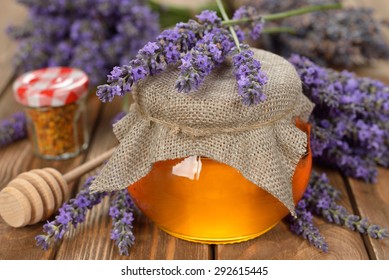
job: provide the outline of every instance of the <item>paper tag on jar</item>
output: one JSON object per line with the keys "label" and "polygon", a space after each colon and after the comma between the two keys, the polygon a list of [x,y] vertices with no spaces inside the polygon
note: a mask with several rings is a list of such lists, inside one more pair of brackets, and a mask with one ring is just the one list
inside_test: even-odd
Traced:
{"label": "paper tag on jar", "polygon": [[192,180],[196,179],[197,181],[199,178],[202,166],[201,158],[198,156],[191,156],[186,158],[181,162],[174,166],[173,166],[172,170],[172,174],[179,176],[188,178]]}

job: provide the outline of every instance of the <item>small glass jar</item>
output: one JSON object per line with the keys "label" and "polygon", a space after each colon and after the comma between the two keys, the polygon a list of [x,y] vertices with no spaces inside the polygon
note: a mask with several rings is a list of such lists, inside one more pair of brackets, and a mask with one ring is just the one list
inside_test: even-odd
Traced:
{"label": "small glass jar", "polygon": [[87,128],[86,109],[85,103],[88,92],[88,77],[82,70],[66,67],[51,67],[26,73],[18,78],[13,85],[15,99],[24,106],[28,122],[29,137],[32,143],[34,152],[36,155],[45,159],[56,160],[68,159],[77,155],[82,151],[87,148],[89,140]]}

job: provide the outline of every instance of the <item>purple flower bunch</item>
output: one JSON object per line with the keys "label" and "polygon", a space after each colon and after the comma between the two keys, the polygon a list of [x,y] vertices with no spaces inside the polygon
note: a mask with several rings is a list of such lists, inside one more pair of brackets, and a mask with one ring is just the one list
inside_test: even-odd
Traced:
{"label": "purple flower bunch", "polygon": [[[87,211],[91,209],[102,202],[102,199],[109,194],[105,192],[97,193],[90,193],[89,188],[96,176],[92,176],[87,179],[76,197],[72,198],[61,207],[58,214],[53,221],[46,223],[43,227],[44,234],[39,235],[35,237],[37,245],[47,250],[52,243],[61,240],[65,234],[70,230],[72,226],[75,228],[81,223],[85,221]],[[133,227],[132,223],[134,219],[133,213],[135,206],[127,190],[114,191],[110,193],[110,205],[109,214],[112,219],[113,226],[111,232],[111,239],[115,241],[121,255],[128,255],[128,248],[134,244],[135,238],[132,232]],[[110,123],[114,124],[125,116],[125,112],[119,112]]]}
{"label": "purple flower bunch", "polygon": [[[187,93],[198,89],[212,70],[223,62],[227,56],[235,54],[236,77],[241,84],[239,91],[243,98],[243,102],[248,105],[256,104],[264,100],[260,87],[267,82],[265,73],[259,71],[260,63],[252,59],[252,54],[247,50],[240,56],[236,54],[235,44],[233,36],[228,30],[214,11],[205,10],[197,17],[198,21],[190,20],[186,23],[178,23],[173,29],[165,30],[157,37],[156,41],[147,43],[129,63],[120,67],[114,67],[107,79],[108,84],[98,86],[97,96],[104,102],[112,101],[115,96],[121,96],[130,92],[134,84],[151,76],[158,74],[166,70],[169,65],[179,66],[180,72],[176,84],[177,91]],[[254,85],[247,85],[258,77],[262,78]],[[242,67],[242,61],[250,63],[247,68]],[[246,71],[251,70],[255,70],[251,76]]]}
{"label": "purple flower bunch", "polygon": [[135,206],[126,188],[124,190],[113,192],[111,200],[111,204],[109,212],[113,222],[113,227],[111,233],[111,239],[114,240],[119,249],[119,253],[122,255],[129,255],[128,248],[134,244],[135,239],[133,232],[132,233],[134,217],[133,213]]}
{"label": "purple flower bunch", "polygon": [[321,67],[304,57],[293,54],[289,60],[295,67],[302,81],[304,93],[316,106],[310,119],[312,126],[312,134],[311,141],[313,156],[317,163],[321,163],[338,168],[348,176],[363,179],[370,182],[375,182],[377,174],[377,165],[389,167],[389,87],[378,81],[368,78],[362,78],[346,71],[338,72],[334,70]]}
{"label": "purple flower bunch", "polygon": [[10,144],[18,140],[23,139],[27,137],[27,122],[25,114],[22,112],[16,112],[8,118],[4,119],[0,121],[0,147]]}
{"label": "purple flower bunch", "polygon": [[331,185],[325,173],[321,174],[312,171],[311,179],[306,191],[296,207],[296,212],[297,218],[293,218],[290,214],[287,218],[292,232],[303,237],[316,247],[324,251],[328,251],[328,246],[317,228],[313,223],[313,214],[322,217],[328,222],[343,226],[350,230],[359,232],[375,239],[382,239],[389,236],[389,230],[370,223],[366,218],[362,218],[356,215],[349,213],[347,209],[337,203],[340,197],[340,192]]}
{"label": "purple flower bunch", "polygon": [[[90,193],[89,188],[95,176],[87,178],[82,188],[75,198],[72,198],[61,207],[58,214],[53,221],[47,222],[43,227],[44,234],[37,235],[35,238],[37,245],[46,250],[55,242],[61,240],[64,236],[72,227],[77,228],[77,226],[85,221],[87,212],[97,205],[101,203],[102,199],[109,194],[105,192],[95,193]],[[111,238],[118,247],[120,254],[128,255],[128,249],[134,242],[135,238],[132,232],[133,212],[135,207],[130,196],[126,190],[111,192],[111,204],[109,212],[113,222],[113,227],[111,233]]]}
{"label": "purple flower bunch", "polygon": [[145,4],[144,0],[94,0],[84,1],[62,0],[20,0],[18,1],[28,7],[30,14],[28,22],[24,26],[8,28],[10,36],[19,42],[18,50],[15,56],[16,65],[19,71],[23,72],[51,66],[69,66],[83,69],[88,75],[92,85],[99,85],[104,79],[103,73],[108,72],[114,65],[127,63],[129,57],[133,57],[136,53],[147,41],[156,36],[159,30],[158,15],[152,12]]}
{"label": "purple flower bunch", "polygon": [[365,8],[349,8],[341,11],[327,12],[322,12],[304,16],[306,20],[298,20],[295,18],[285,20],[285,24],[292,26],[297,30],[297,35],[283,34],[280,35],[280,45],[284,47],[284,53],[288,54],[295,52],[308,57],[324,65],[350,68],[368,64],[375,59],[389,59],[389,46],[385,41],[382,32],[382,26],[375,18],[372,10]]}
{"label": "purple flower bunch", "polygon": [[[286,57],[290,56],[290,54],[295,53],[305,56],[322,65],[326,65],[350,68],[354,66],[365,65],[375,59],[385,59],[389,58],[389,45],[386,43],[382,31],[386,26],[374,18],[374,11],[366,8],[342,8],[344,9],[333,11],[322,11],[308,14],[296,17],[287,18],[279,21],[280,25],[287,26],[295,30],[294,34],[286,33],[281,33],[270,36],[262,37],[260,41],[261,47],[282,55]],[[244,0],[239,2],[239,5],[245,4],[253,6],[263,13],[275,13],[314,4],[330,4],[340,2],[337,0],[286,0],[282,1],[264,0]]]}
{"label": "purple flower bunch", "polygon": [[146,77],[155,75],[165,70],[169,64],[174,64],[178,62],[180,58],[181,52],[188,52],[194,45],[198,37],[197,33],[202,32],[201,25],[191,19],[188,23],[180,23],[172,30],[165,30],[158,36],[156,42],[149,42],[142,48],[138,52],[135,58],[128,63],[121,66],[122,67],[115,66],[108,76],[107,80],[108,84],[98,86],[97,95],[102,102],[111,102],[115,96],[122,96],[131,91],[134,84],[141,80],[145,79]]}
{"label": "purple flower bunch", "polygon": [[49,220],[43,227],[43,231],[47,234],[43,234],[36,236],[37,246],[41,246],[43,249],[47,250],[52,243],[58,241],[63,238],[64,234],[70,230],[71,226],[76,227],[81,223],[85,221],[87,211],[91,209],[96,205],[100,203],[107,194],[103,192],[101,193],[90,193],[89,188],[95,177],[89,177],[85,182],[80,191],[75,198],[72,198],[61,207],[58,214],[53,221],[49,222]]}
{"label": "purple flower bunch", "polygon": [[331,186],[327,177],[324,173],[320,175],[320,174],[313,172],[309,187],[303,197],[305,203],[306,209],[310,211],[314,214],[323,217],[328,222],[343,226],[349,229],[369,236],[376,239],[381,239],[389,236],[388,230],[377,225],[371,224],[366,218],[362,218],[356,215],[350,214],[346,208],[336,203],[340,197],[340,193],[338,190]]}

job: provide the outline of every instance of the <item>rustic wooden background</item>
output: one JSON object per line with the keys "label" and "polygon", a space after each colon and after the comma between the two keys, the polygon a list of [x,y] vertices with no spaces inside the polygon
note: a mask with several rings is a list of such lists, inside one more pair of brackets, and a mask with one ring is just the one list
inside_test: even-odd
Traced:
{"label": "rustic wooden background", "polygon": [[[233,245],[205,245],[184,241],[173,237],[160,230],[148,219],[141,215],[137,216],[135,223],[136,244],[131,248],[130,256],[120,256],[116,247],[110,239],[111,222],[108,213],[108,200],[104,201],[89,213],[86,222],[65,236],[64,240],[45,252],[35,246],[34,237],[42,232],[42,224],[16,229],[9,227],[0,218],[0,259],[56,259],[60,260],[69,259],[389,259],[389,239],[375,240],[344,228],[327,223],[315,217],[316,223],[329,245],[329,253],[323,253],[308,244],[305,240],[292,234],[283,221],[269,232],[253,240]],[[8,182],[20,173],[35,168],[54,167],[64,173],[84,162],[95,157],[104,151],[115,146],[117,142],[112,133],[110,122],[113,117],[121,108],[121,99],[109,104],[101,104],[92,91],[88,103],[91,139],[89,149],[83,154],[73,159],[59,162],[46,161],[33,156],[29,142],[24,140],[0,149],[0,189],[4,188]],[[378,183],[373,185],[345,177],[336,171],[326,170],[332,184],[338,188],[343,194],[342,204],[355,214],[367,217],[373,222],[389,228],[389,170],[380,168]],[[16,46],[2,31],[7,25],[20,23],[25,19],[26,11],[13,0],[3,0],[0,14],[0,120],[21,108],[13,99],[11,86],[14,78],[11,59]],[[371,66],[355,70],[359,74],[373,77],[389,83],[389,62],[378,61]],[[389,7],[386,0],[345,0],[346,4],[376,8],[378,18],[389,18]],[[75,181],[73,190],[75,194],[80,183]],[[184,1],[168,0],[176,3]]]}

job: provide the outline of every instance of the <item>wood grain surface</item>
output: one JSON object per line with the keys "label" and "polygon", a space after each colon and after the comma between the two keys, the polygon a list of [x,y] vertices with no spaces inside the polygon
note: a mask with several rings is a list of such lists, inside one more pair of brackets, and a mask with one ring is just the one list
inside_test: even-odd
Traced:
{"label": "wood grain surface", "polygon": [[[171,236],[161,230],[151,221],[140,213],[136,213],[134,228],[136,243],[130,250],[130,256],[120,256],[117,247],[110,238],[111,220],[108,215],[109,201],[108,197],[88,213],[86,222],[66,234],[63,240],[46,251],[36,247],[34,237],[42,232],[43,223],[17,229],[10,227],[0,218],[0,260],[47,259],[61,260],[134,259],[146,260],[151,259],[189,259],[198,260],[217,259],[221,260],[230,259],[339,259],[344,260],[389,259],[389,239],[375,240],[335,225],[330,224],[316,217],[315,222],[328,243],[330,252],[324,253],[309,245],[307,241],[291,233],[286,223],[282,222],[273,229],[260,237],[246,242],[229,245],[206,245],[184,241]],[[95,95],[92,89],[88,101],[88,115],[91,140],[87,151],[75,158],[64,161],[49,161],[40,159],[33,155],[29,141],[26,139],[0,149],[0,191],[17,175],[31,169],[47,167],[53,167],[65,173],[89,159],[93,158],[118,144],[112,132],[111,121],[114,115],[121,110],[122,100],[117,99],[112,103],[102,105]],[[336,171],[323,169],[316,167],[320,171],[326,171],[332,184],[342,192],[341,204],[351,212],[368,218],[373,222],[385,227],[389,227],[389,169],[379,169],[378,183],[370,184],[344,177]],[[13,81],[12,54],[16,46],[0,33],[0,120],[21,109],[13,99],[11,86]],[[0,13],[0,30],[11,23],[19,23],[25,18],[26,12],[13,0],[4,0]],[[388,83],[389,63],[380,61],[368,67],[356,69],[358,74],[374,77]],[[364,1],[346,0],[348,5],[365,5],[378,8],[378,16],[382,17],[389,16],[389,8],[385,0]],[[86,178],[97,171],[93,171],[73,183],[73,196],[77,192]]]}
{"label": "wood grain surface", "polygon": [[[357,208],[357,214],[364,217],[369,217],[371,223],[382,224],[389,228],[389,170],[387,169],[379,168],[378,182],[375,184],[371,184],[365,183],[359,180],[351,179],[348,180],[351,190],[351,192]],[[365,241],[370,257],[376,259],[389,259],[389,239],[377,240],[364,236]]]}
{"label": "wood grain surface", "polygon": [[[218,259],[368,259],[368,255],[364,247],[363,241],[360,235],[356,233],[335,225],[329,224],[320,219],[316,218],[315,223],[318,227],[322,235],[324,236],[329,247],[329,253],[324,253],[309,245],[305,240],[290,233],[288,226],[285,222],[282,222],[273,229],[265,234],[253,240],[233,245],[227,245],[217,246],[217,250],[216,255]],[[331,184],[343,194],[340,204],[350,210],[351,206],[344,183],[340,175],[336,172],[322,169],[318,169],[318,171],[325,171],[329,178]]]}

